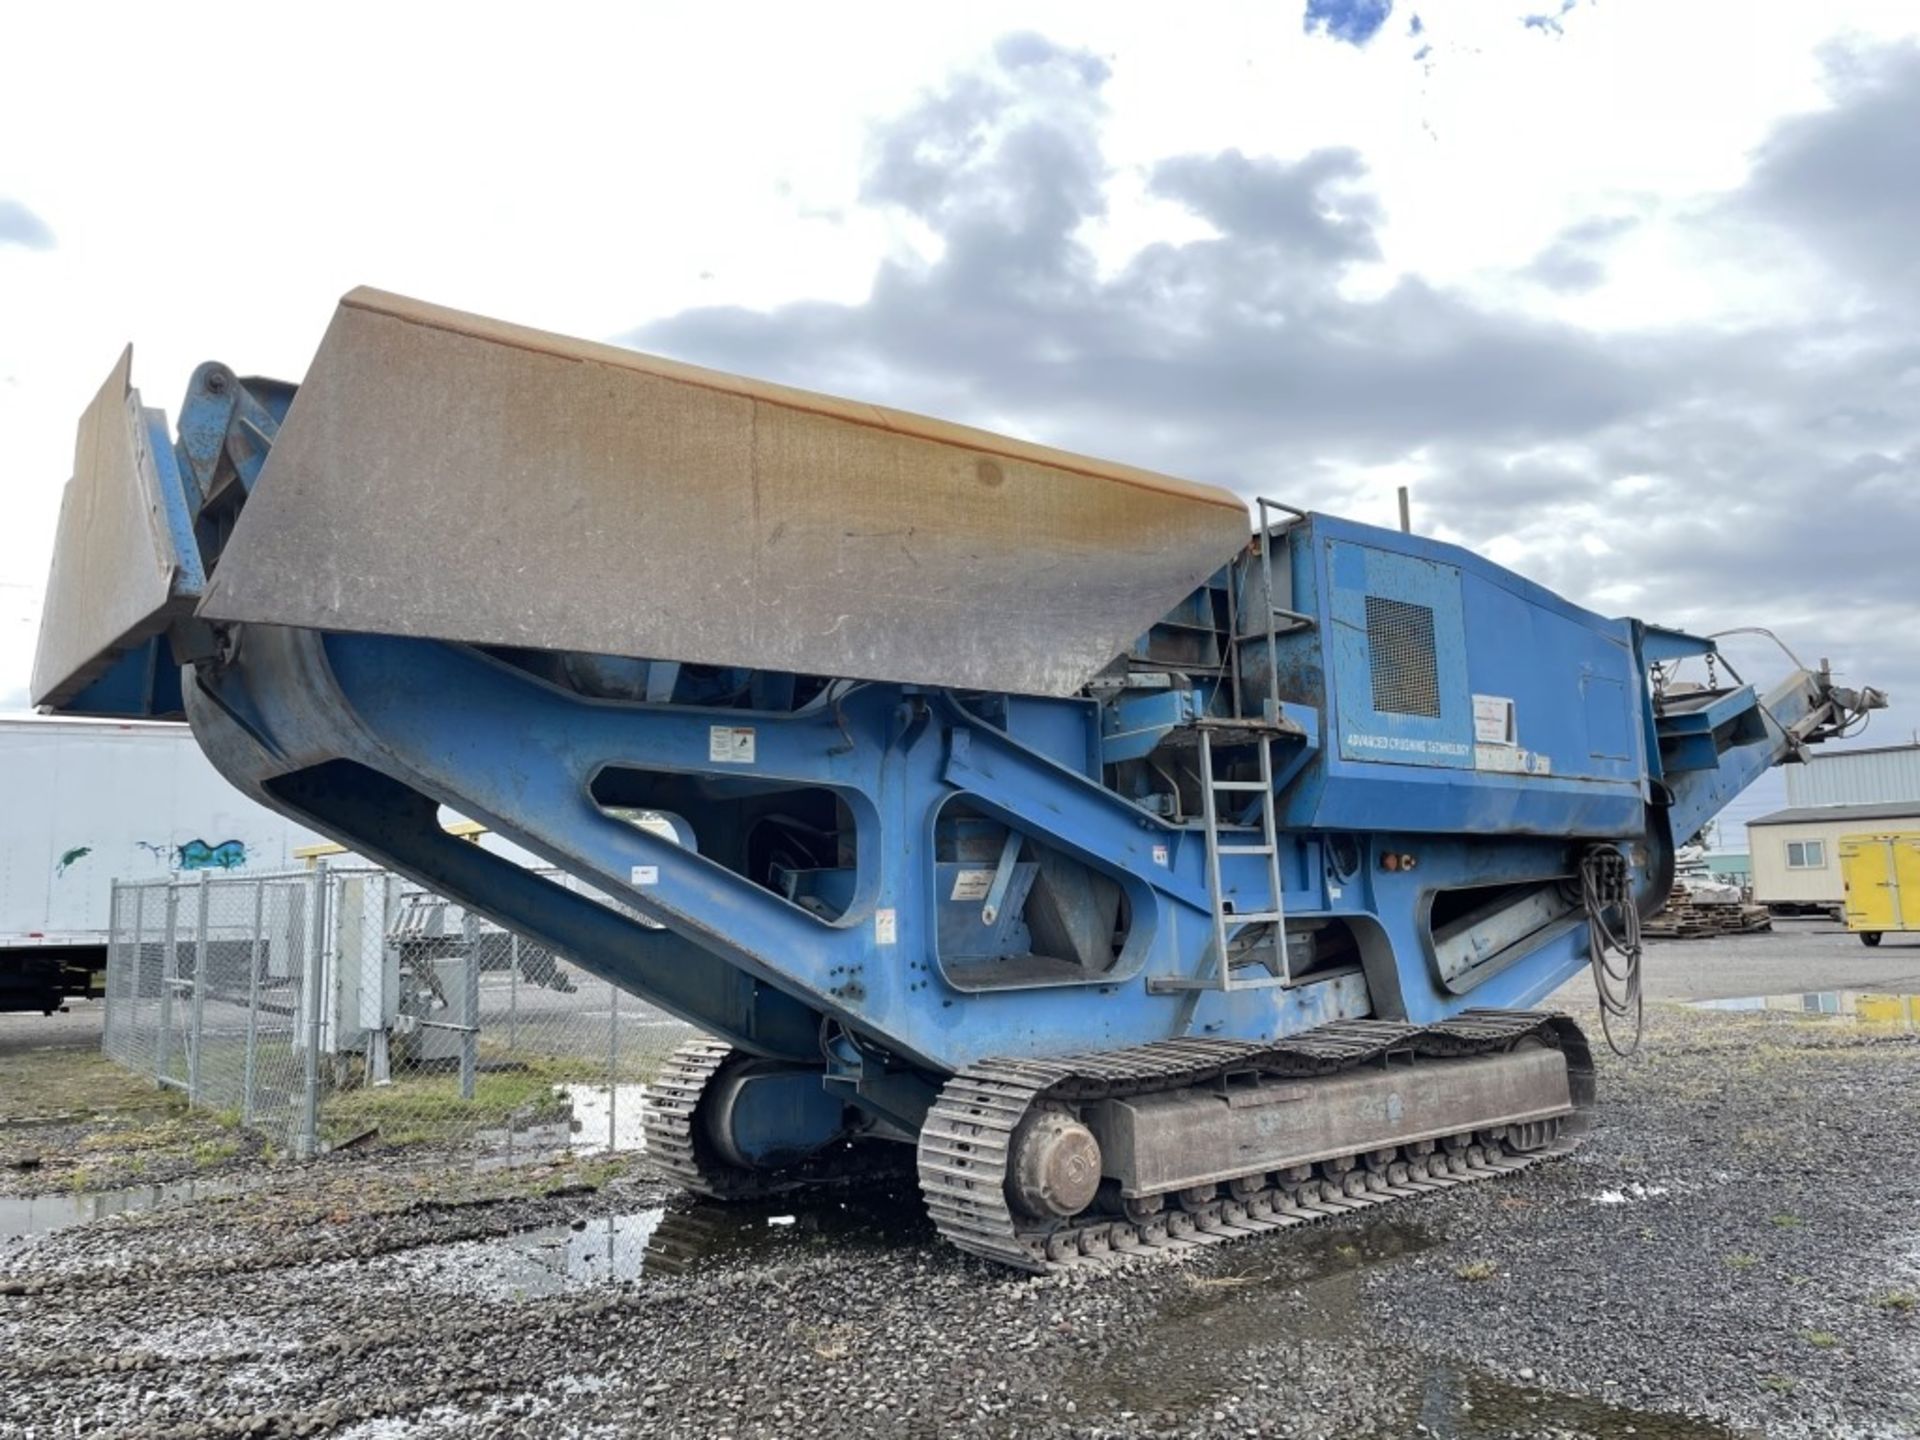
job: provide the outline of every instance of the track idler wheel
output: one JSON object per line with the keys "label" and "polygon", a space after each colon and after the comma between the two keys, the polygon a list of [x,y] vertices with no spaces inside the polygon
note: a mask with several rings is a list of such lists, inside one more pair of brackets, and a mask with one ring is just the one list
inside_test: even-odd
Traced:
{"label": "track idler wheel", "polygon": [[1026,1213],[1038,1219],[1068,1219],[1086,1209],[1095,1199],[1101,1179],[1101,1150],[1092,1132],[1069,1112],[1048,1109],[1029,1118],[1016,1134],[1009,1178],[1010,1198]]}

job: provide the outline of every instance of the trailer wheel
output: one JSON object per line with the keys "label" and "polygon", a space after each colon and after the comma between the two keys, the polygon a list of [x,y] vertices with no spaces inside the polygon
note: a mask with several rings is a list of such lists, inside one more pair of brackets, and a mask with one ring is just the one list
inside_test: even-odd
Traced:
{"label": "trailer wheel", "polygon": [[1882,932],[1864,931],[1859,933],[1863,944],[1869,947],[1876,947],[1881,943]]}

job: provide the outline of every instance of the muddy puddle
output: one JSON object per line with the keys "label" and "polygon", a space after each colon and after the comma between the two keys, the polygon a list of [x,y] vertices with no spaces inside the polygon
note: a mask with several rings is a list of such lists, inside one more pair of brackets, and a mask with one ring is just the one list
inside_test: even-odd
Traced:
{"label": "muddy puddle", "polygon": [[902,1191],[803,1206],[682,1204],[576,1221],[489,1239],[453,1242],[414,1250],[397,1260],[418,1282],[449,1291],[499,1298],[534,1298],[603,1285],[632,1282],[653,1274],[682,1274],[733,1263],[769,1264],[831,1247],[837,1252],[856,1252],[926,1243],[935,1238],[914,1194]]}
{"label": "muddy puddle", "polygon": [[250,1186],[236,1179],[208,1178],[135,1186],[108,1191],[42,1194],[37,1196],[0,1198],[0,1241],[39,1235],[116,1216],[193,1203],[241,1193]]}
{"label": "muddy puddle", "polygon": [[1436,1440],[1485,1440],[1519,1434],[1547,1434],[1600,1437],[1633,1436],[1640,1440],[1735,1440],[1744,1433],[1703,1420],[1612,1405],[1598,1400],[1506,1383],[1474,1371],[1439,1365],[1421,1383],[1413,1418]]}
{"label": "muddy puddle", "polygon": [[1891,994],[1859,990],[1828,990],[1689,1001],[1690,1008],[1734,1012],[1774,1012],[1799,1016],[1823,1016],[1847,1019],[1859,1023],[1920,1032],[1920,996]]}
{"label": "muddy puddle", "polygon": [[1367,1269],[1432,1248],[1442,1241],[1418,1225],[1381,1218],[1363,1226],[1313,1227],[1223,1249],[1221,1259],[1183,1272],[1150,1327],[1143,1327],[1137,1340],[1110,1348],[1097,1368],[1073,1377],[1084,1400],[1142,1412],[1196,1410],[1242,1385],[1258,1365],[1249,1354],[1311,1333],[1324,1336],[1330,1324],[1346,1323],[1358,1312],[1360,1278]]}
{"label": "muddy puddle", "polygon": [[[1288,1370],[1294,1362],[1332,1366],[1381,1363],[1373,1349],[1363,1290],[1368,1272],[1446,1243],[1417,1224],[1382,1218],[1359,1226],[1318,1227],[1231,1250],[1183,1275],[1135,1343],[1115,1346],[1068,1379],[1070,1388],[1083,1407],[1180,1416],[1207,1412],[1223,1395],[1244,1395],[1263,1372]],[[1407,1433],[1460,1440],[1543,1433],[1601,1437],[1632,1436],[1661,1440],[1731,1440],[1735,1433],[1698,1420],[1640,1411],[1533,1387],[1510,1384],[1478,1371],[1410,1356],[1401,1389]]]}

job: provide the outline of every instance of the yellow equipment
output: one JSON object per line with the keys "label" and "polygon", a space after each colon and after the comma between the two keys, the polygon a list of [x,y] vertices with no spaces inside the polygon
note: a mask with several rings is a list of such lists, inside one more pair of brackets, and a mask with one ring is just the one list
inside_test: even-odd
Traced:
{"label": "yellow equipment", "polygon": [[1844,918],[1849,930],[1859,934],[1864,944],[1877,947],[1885,932],[1920,931],[1920,831],[1842,836],[1839,847],[1845,900]]}

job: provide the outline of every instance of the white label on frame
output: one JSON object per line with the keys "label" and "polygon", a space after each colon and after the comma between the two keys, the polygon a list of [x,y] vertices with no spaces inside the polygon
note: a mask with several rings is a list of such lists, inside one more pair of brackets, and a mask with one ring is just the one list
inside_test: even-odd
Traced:
{"label": "white label on frame", "polygon": [[995,871],[983,869],[964,869],[956,873],[950,899],[954,901],[984,900],[991,888]]}
{"label": "white label on frame", "polygon": [[892,908],[881,908],[876,911],[875,920],[875,940],[877,945],[892,945],[896,943],[897,933],[896,909]]}
{"label": "white label on frame", "polygon": [[636,887],[651,886],[658,884],[659,874],[657,865],[634,865],[630,871],[630,883]]}
{"label": "white label on frame", "polygon": [[751,727],[710,726],[709,763],[738,764],[753,764],[755,760],[755,730]]}
{"label": "white label on frame", "polygon": [[1472,700],[1476,743],[1483,745],[1517,745],[1514,701],[1508,697],[1474,694]]}

